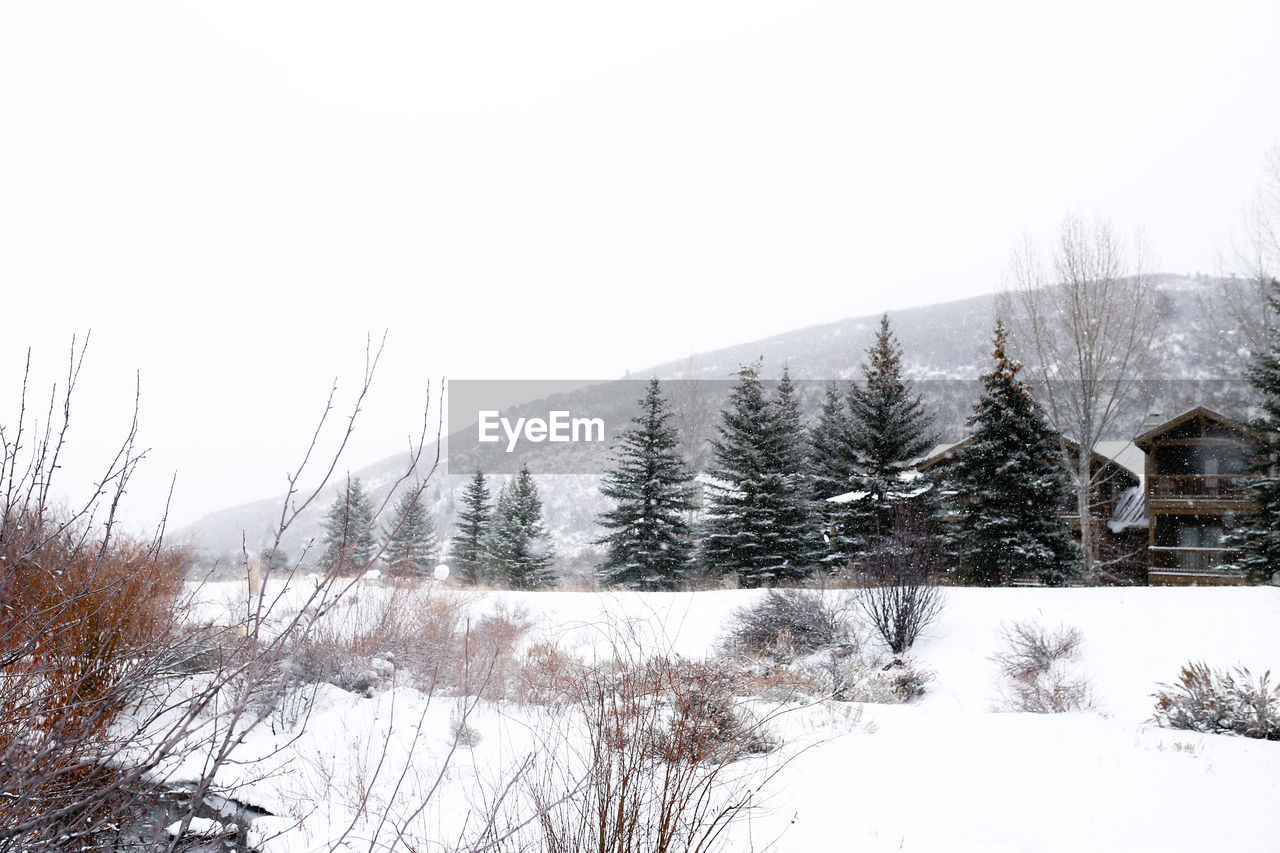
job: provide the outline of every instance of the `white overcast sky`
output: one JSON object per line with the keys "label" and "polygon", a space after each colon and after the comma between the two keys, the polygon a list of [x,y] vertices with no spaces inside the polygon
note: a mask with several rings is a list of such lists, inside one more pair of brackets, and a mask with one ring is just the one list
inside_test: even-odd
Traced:
{"label": "white overcast sky", "polygon": [[142,440],[152,455],[134,485],[131,522],[155,518],[165,483],[178,472],[172,521],[281,492],[335,375],[349,388],[368,330],[391,330],[383,368],[348,466],[357,468],[402,448],[418,423],[428,379],[601,377],[818,322],[993,291],[1023,234],[1046,240],[1069,211],[1141,231],[1161,270],[1215,272],[1262,178],[1265,152],[1280,141],[1279,2],[1042,3],[696,2],[181,2],[151,2],[0,2],[0,414],[11,424],[20,362],[30,346],[43,384],[60,370],[72,332],[94,329],[64,482],[78,484],[125,426],[136,372],[142,375]]}

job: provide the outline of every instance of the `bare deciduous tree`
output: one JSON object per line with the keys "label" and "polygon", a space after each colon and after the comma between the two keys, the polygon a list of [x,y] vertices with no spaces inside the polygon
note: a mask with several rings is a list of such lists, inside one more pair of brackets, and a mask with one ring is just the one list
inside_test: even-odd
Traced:
{"label": "bare deciduous tree", "polygon": [[1081,448],[1073,467],[1085,580],[1094,579],[1097,556],[1091,521],[1092,497],[1104,472],[1091,470],[1091,448],[1108,436],[1124,406],[1132,401],[1141,379],[1150,377],[1159,365],[1159,341],[1164,323],[1156,286],[1145,269],[1141,248],[1127,246],[1106,222],[1090,224],[1070,217],[1065,220],[1047,266],[1029,240],[1014,254],[1011,285],[1002,296],[1000,310],[1011,324],[1011,348],[1038,381],[1040,396],[1058,430],[1077,441]]}
{"label": "bare deciduous tree", "polygon": [[[1233,266],[1244,278],[1233,276],[1223,282],[1217,296],[1238,338],[1237,353],[1242,348],[1256,354],[1266,348],[1269,329],[1275,324],[1276,318],[1269,302],[1270,282],[1280,276],[1280,144],[1270,149],[1266,161],[1263,185],[1246,212],[1244,224],[1244,246],[1236,250]],[[1212,309],[1204,312],[1205,317],[1213,317],[1221,312]]]}
{"label": "bare deciduous tree", "polygon": [[924,630],[936,620],[946,602],[939,584],[943,571],[943,560],[938,541],[919,512],[904,502],[898,502],[891,510],[887,534],[875,536],[876,546],[858,564],[859,584],[854,593],[856,605],[894,655],[905,654]]}

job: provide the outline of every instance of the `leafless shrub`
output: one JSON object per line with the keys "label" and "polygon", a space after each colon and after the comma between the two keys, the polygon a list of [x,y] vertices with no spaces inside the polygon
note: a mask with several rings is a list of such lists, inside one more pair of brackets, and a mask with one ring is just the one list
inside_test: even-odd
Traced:
{"label": "leafless shrub", "polygon": [[898,704],[910,702],[924,694],[928,685],[935,677],[933,672],[921,667],[911,658],[893,660],[883,666],[870,668],[865,666],[847,667],[842,671],[843,680],[836,695],[842,701],[882,704]]}
{"label": "leafless shrub", "polygon": [[43,425],[35,421],[28,407],[28,380],[24,376],[16,423],[0,425],[0,793],[0,850],[74,845],[91,849],[116,842],[121,817],[139,814],[155,800],[136,767],[111,762],[130,746],[119,722],[125,711],[172,675],[174,626],[169,612],[189,560],[185,554],[154,541],[123,536],[115,530],[116,509],[142,453],[135,449],[136,417],[114,458],[109,461],[92,496],[80,506],[51,510],[51,495],[70,426],[72,396],[85,352],[73,342],[65,389],[51,394]]}
{"label": "leafless shrub", "polygon": [[463,682],[466,600],[430,586],[353,586],[346,595],[328,603],[306,632],[299,632],[290,648],[290,673],[296,685],[327,683],[364,695],[387,684],[397,675],[403,684],[437,688],[457,687]]}
{"label": "leafless shrub", "polygon": [[469,663],[469,678],[464,678],[466,690],[492,700],[511,697],[517,691],[522,665],[518,655],[520,643],[533,625],[533,621],[526,609],[519,605],[512,605],[502,598],[492,609],[467,627],[465,655]]}
{"label": "leafless shrub", "polygon": [[860,611],[895,656],[903,655],[940,613],[945,601],[937,580],[942,576],[943,562],[935,539],[930,533],[925,522],[905,503],[900,503],[892,509],[890,534],[878,541],[873,551],[859,562],[854,599]]}
{"label": "leafless shrub", "polygon": [[1266,672],[1255,682],[1248,668],[1239,666],[1230,671],[1211,670],[1204,662],[1183,665],[1178,683],[1174,685],[1160,684],[1162,689],[1155,694],[1156,706],[1154,717],[1157,724],[1165,727],[1210,733],[1231,734],[1269,740],[1280,740],[1280,685],[1269,685],[1270,671]]}
{"label": "leafless shrub", "polygon": [[723,644],[730,652],[767,658],[780,662],[786,662],[822,649],[852,642],[852,634],[842,600],[831,601],[822,591],[795,589],[769,589],[759,601],[736,611],[726,633]]}
{"label": "leafless shrub", "polygon": [[562,707],[571,702],[576,691],[572,686],[586,668],[582,661],[566,653],[549,642],[541,641],[531,645],[520,658],[511,698],[524,704],[554,707]]}
{"label": "leafless shrub", "polygon": [[175,659],[169,653],[174,630],[167,613],[188,560],[184,554],[119,537],[90,541],[75,531],[50,529],[57,523],[46,517],[4,522],[0,604],[0,778],[0,850],[11,841],[26,845],[67,835],[86,847],[104,843],[115,817],[134,808],[142,787],[128,771],[102,764],[101,756],[117,754],[123,747],[116,724],[122,713],[152,685],[168,678]]}
{"label": "leafless shrub", "polygon": [[1082,638],[1078,629],[1063,627],[1052,633],[1032,621],[1017,621],[1003,626],[1001,634],[1003,646],[992,658],[1005,680],[1008,692],[1003,702],[1003,710],[1042,713],[1057,713],[1084,710],[1093,707],[1092,689],[1087,679],[1077,671]]}
{"label": "leafless shrub", "polygon": [[[798,660],[789,666],[781,667],[772,675],[772,681],[778,685],[762,695],[778,700],[805,695],[826,697],[842,702],[857,702],[883,704],[897,704],[911,701],[924,693],[928,683],[933,680],[934,674],[909,658],[887,660],[864,649],[860,652],[846,655],[825,653]],[[789,685],[795,692],[791,697],[782,694],[783,685]]]}
{"label": "leafless shrub", "polygon": [[725,662],[694,662],[667,655],[644,660],[616,660],[578,672],[567,684],[573,692],[566,729],[546,751],[546,759],[526,783],[528,812],[536,816],[526,832],[510,827],[492,830],[496,836],[487,849],[565,851],[708,851],[722,848],[726,829],[754,807],[759,787],[768,776],[736,764],[740,759],[775,748],[763,721],[751,715],[738,697],[743,677]]}

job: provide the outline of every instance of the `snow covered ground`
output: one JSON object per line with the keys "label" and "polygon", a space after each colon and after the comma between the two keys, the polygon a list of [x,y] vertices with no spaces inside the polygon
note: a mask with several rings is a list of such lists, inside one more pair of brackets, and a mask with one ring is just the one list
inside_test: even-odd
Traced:
{"label": "snow covered ground", "polygon": [[[1158,682],[1174,682],[1183,663],[1201,659],[1218,668],[1242,663],[1258,674],[1280,663],[1280,588],[1115,588],[1109,589],[949,589],[944,613],[911,652],[936,677],[923,697],[907,705],[819,704],[796,709],[770,724],[791,759],[765,789],[761,808],[729,834],[728,850],[989,851],[1192,850],[1280,849],[1274,821],[1280,797],[1280,743],[1161,729],[1149,723]],[[322,850],[338,827],[346,828],[364,800],[443,848],[517,760],[547,743],[557,723],[524,706],[481,704],[468,721],[480,741],[454,753],[447,769],[438,769],[453,742],[459,703],[405,688],[380,690],[368,699],[330,687],[321,691],[301,732],[262,726],[247,743],[245,757],[268,756],[263,763],[233,767],[247,783],[236,796],[279,816],[256,821],[253,833],[272,851]],[[579,655],[605,654],[621,632],[648,651],[710,656],[734,610],[762,595],[757,590],[687,593],[459,593],[476,614],[502,603],[523,606],[537,623],[533,633]],[[1080,666],[1092,683],[1097,710],[1055,715],[996,712],[1002,690],[994,662],[1003,623],[1027,618],[1050,628],[1074,625],[1084,636]],[[204,614],[237,597],[235,585],[211,585]],[[425,809],[416,809],[439,776],[439,786]],[[361,825],[352,837],[369,838],[378,827]]]}

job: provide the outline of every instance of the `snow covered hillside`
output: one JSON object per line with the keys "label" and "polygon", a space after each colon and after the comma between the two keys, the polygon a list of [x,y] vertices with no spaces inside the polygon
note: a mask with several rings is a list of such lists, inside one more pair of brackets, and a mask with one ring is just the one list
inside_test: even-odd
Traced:
{"label": "snow covered hillside", "polygon": [[[1154,691],[1193,659],[1221,668],[1243,663],[1258,674],[1280,662],[1280,588],[987,589],[948,588],[944,612],[911,651],[917,665],[935,673],[924,695],[905,704],[886,705],[810,700],[770,705],[767,727],[778,750],[732,764],[757,774],[775,770],[746,820],[731,826],[724,850],[990,851],[1186,851],[1275,849],[1274,806],[1280,799],[1280,743],[1157,728],[1151,722]],[[548,748],[556,724],[543,708],[509,699],[482,702],[465,718],[469,742],[445,760],[458,738],[460,703],[387,679],[361,695],[326,686],[316,697],[306,717],[257,728],[243,748],[245,758],[265,756],[263,763],[234,767],[227,794],[273,814],[253,822],[251,836],[269,851],[317,850],[350,826],[363,846],[403,824],[447,849],[526,757]],[[641,654],[711,658],[736,610],[761,598],[763,591],[668,593],[471,593],[437,590],[467,609],[475,626],[486,612],[525,613],[531,626],[521,645],[598,663],[622,645]],[[1002,648],[1001,628],[1015,620],[1078,628],[1083,640],[1078,666],[1092,687],[1095,710],[1058,714],[998,713],[1003,690],[992,656]],[[201,619],[215,619],[245,595],[235,584],[212,584],[202,589]],[[354,590],[363,607],[393,592],[375,582],[364,582]],[[438,779],[437,791],[421,809],[416,804]],[[383,815],[377,820],[358,814],[362,807]]]}

